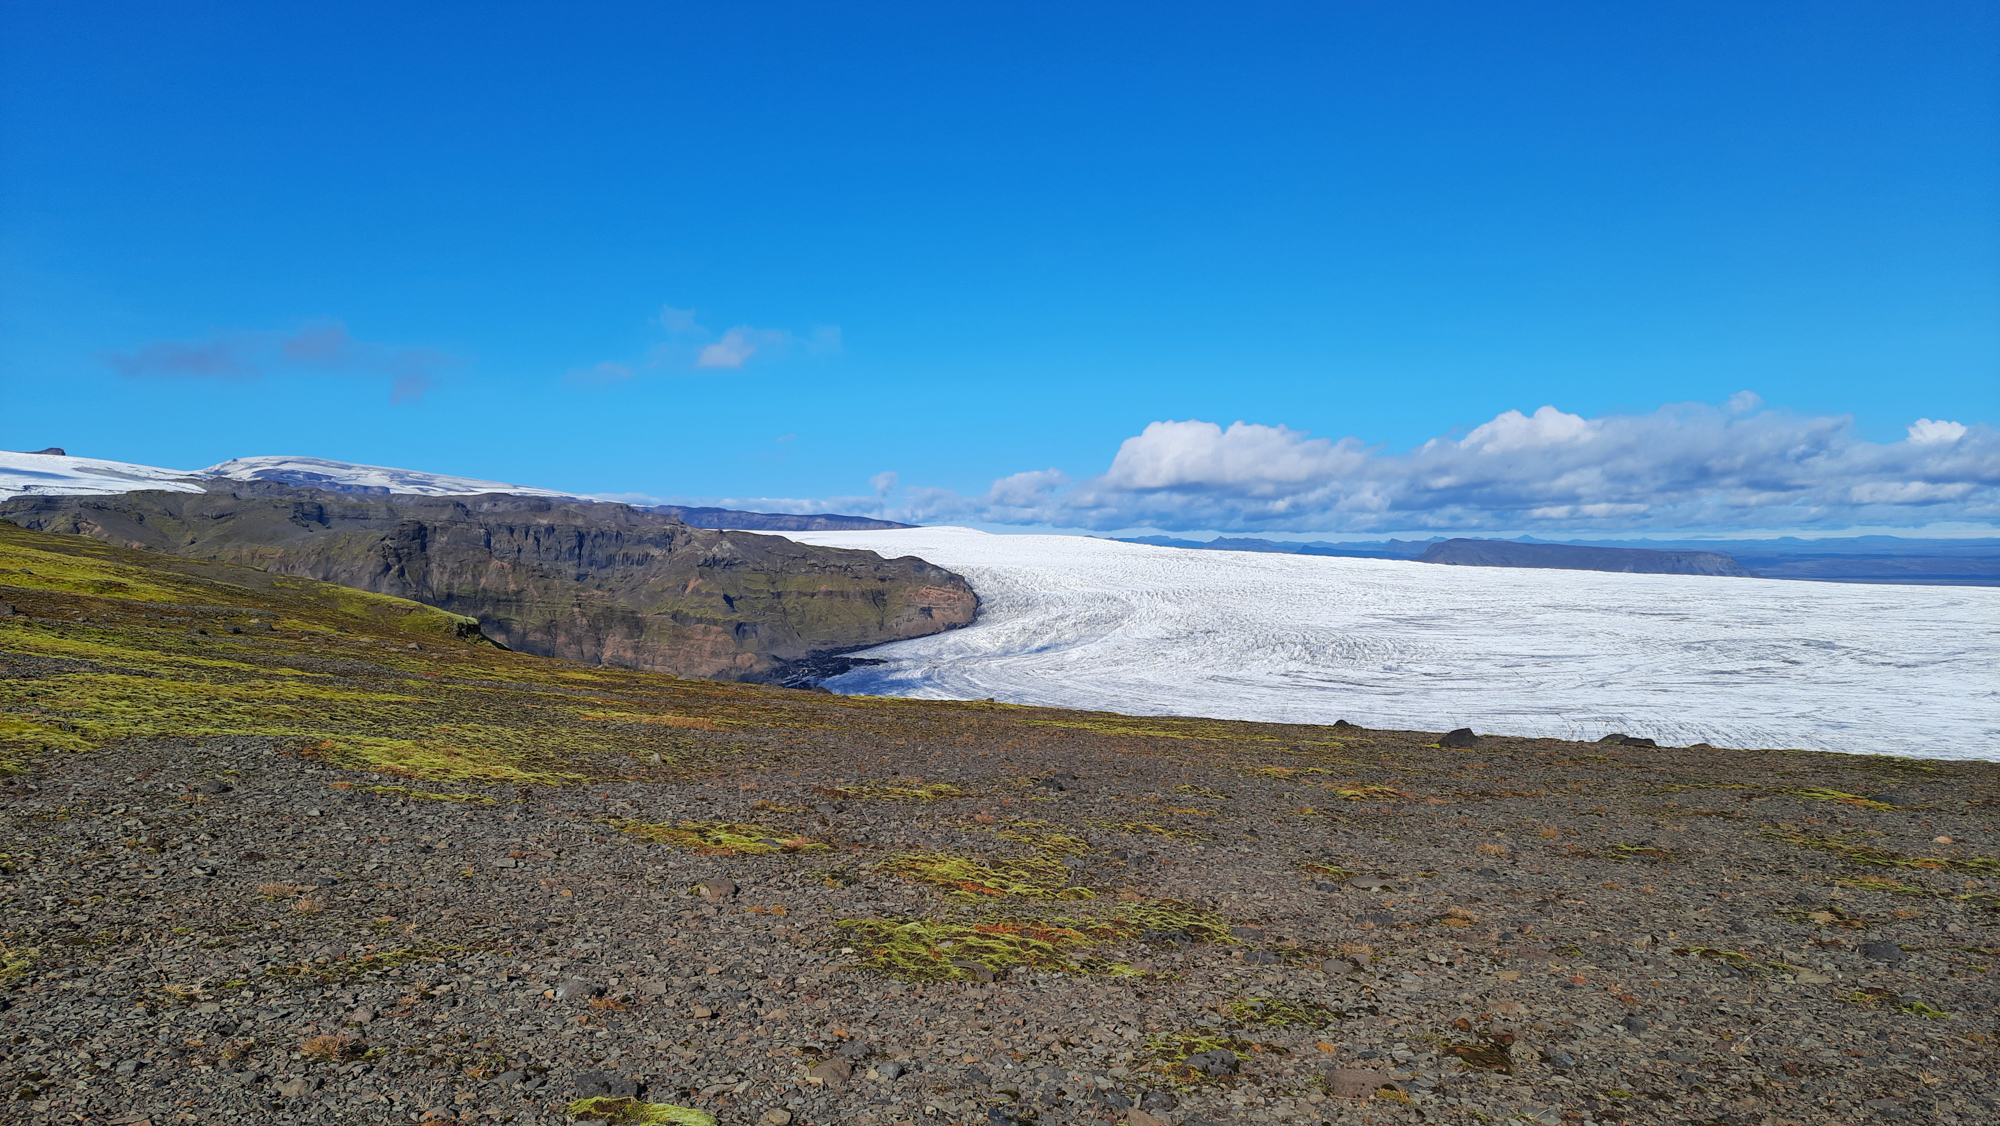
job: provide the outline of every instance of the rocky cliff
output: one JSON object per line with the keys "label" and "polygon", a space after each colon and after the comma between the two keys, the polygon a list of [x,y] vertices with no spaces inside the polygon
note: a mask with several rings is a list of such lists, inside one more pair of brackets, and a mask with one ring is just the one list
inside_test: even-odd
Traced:
{"label": "rocky cliff", "polygon": [[1474,566],[1578,569],[1619,572],[1756,577],[1730,556],[1716,552],[1613,548],[1489,540],[1453,539],[1431,545],[1419,558],[1420,562]]}
{"label": "rocky cliff", "polygon": [[31,529],[84,535],[126,546],[243,565],[403,597],[478,619],[483,633],[511,648],[538,654],[686,675],[789,683],[802,670],[825,669],[827,655],[962,626],[973,620],[977,599],[963,578],[911,556],[887,561],[872,552],[813,547],[777,537],[692,527],[670,516],[615,504],[501,494],[465,496],[361,496],[251,482],[215,482],[204,493],[136,492],[113,496],[19,497],[0,505],[0,517]]}

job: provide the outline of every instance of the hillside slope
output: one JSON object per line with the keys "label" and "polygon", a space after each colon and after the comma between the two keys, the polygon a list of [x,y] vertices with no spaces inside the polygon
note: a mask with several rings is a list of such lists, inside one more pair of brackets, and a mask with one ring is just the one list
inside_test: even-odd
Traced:
{"label": "hillside slope", "polygon": [[776,537],[692,528],[675,519],[617,504],[493,494],[466,497],[362,496],[253,483],[213,483],[202,493],[136,492],[100,497],[21,496],[0,505],[0,517],[31,529],[83,535],[121,545],[236,564],[412,599],[476,619],[487,636],[524,652],[680,674],[738,679],[783,678],[842,651],[946,630],[972,621],[978,601],[963,578],[914,558],[886,560],[870,552],[809,547]]}

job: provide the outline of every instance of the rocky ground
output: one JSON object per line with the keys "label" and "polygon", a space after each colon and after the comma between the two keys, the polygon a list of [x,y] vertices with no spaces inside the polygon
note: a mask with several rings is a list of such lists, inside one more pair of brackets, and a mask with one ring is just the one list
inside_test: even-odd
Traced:
{"label": "rocky ground", "polygon": [[1427,734],[1255,727],[1039,711],[938,704],[969,721],[923,742],[822,736],[809,757],[746,758],[705,778],[528,788],[401,783],[324,764],[268,739],[169,740],[56,758],[1,789],[9,992],[0,1031],[11,1120],[29,1122],[557,1122],[589,1095],[602,1114],[670,1103],[741,1123],[1268,1122],[1992,1122],[2000,1107],[1992,1063],[1997,929],[1993,813],[2000,772],[1984,764],[1496,739],[1453,750]]}

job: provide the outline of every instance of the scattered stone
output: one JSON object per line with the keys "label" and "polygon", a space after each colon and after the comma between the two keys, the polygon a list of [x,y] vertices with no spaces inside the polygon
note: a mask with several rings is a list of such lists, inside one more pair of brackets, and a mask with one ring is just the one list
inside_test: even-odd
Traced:
{"label": "scattered stone", "polygon": [[879,1077],[886,1080],[894,1080],[901,1077],[907,1070],[902,1064],[892,1061],[878,1065],[876,1070]]}
{"label": "scattered stone", "polygon": [[1620,740],[1621,745],[1629,747],[1648,748],[1654,748],[1658,746],[1657,741],[1651,738],[1627,736]]}
{"label": "scattered stone", "polygon": [[845,1059],[831,1058],[821,1062],[809,1069],[808,1075],[830,1085],[838,1086],[846,1083],[852,1075],[852,1067]]}
{"label": "scattered stone", "polygon": [[1874,961],[1886,963],[1899,963],[1907,960],[1908,955],[1901,945],[1888,941],[1873,941],[1860,944],[1858,950],[1863,957]]}
{"label": "scattered stone", "polygon": [[345,1019],[344,1023],[356,1025],[366,1025],[375,1019],[376,1013],[374,1008],[367,1006],[360,1006],[348,1013]]}
{"label": "scattered stone", "polygon": [[323,1084],[323,1080],[318,1077],[306,1076],[297,1076],[280,1079],[272,1083],[272,1089],[277,1095],[288,1098],[296,1098],[317,1091]]}
{"label": "scattered stone", "polygon": [[1640,1033],[1648,1031],[1650,1027],[1649,1022],[1642,1017],[1635,1014],[1626,1016],[1619,1024],[1631,1033]]}
{"label": "scattered stone", "polygon": [[726,878],[714,878],[697,885],[697,890],[702,898],[710,902],[716,902],[728,899],[736,895],[739,889],[735,882]]}
{"label": "scattered stone", "polygon": [[197,787],[198,792],[207,795],[217,795],[230,792],[233,787],[228,783],[218,780],[210,780],[202,783]]}
{"label": "scattered stone", "polygon": [[1470,728],[1459,728],[1448,732],[1439,739],[1438,745],[1445,748],[1462,749],[1469,749],[1476,748],[1479,744],[1479,739]]}
{"label": "scattered stone", "polygon": [[780,1108],[774,1108],[764,1112],[759,1121],[764,1126],[788,1126],[793,1120],[792,1111]]}
{"label": "scattered stone", "polygon": [[639,1090],[637,1082],[625,1077],[602,1071],[585,1071],[575,1076],[574,1087],[579,1099],[598,1098],[636,1098]]}
{"label": "scattered stone", "polygon": [[1135,1109],[1128,1112],[1126,1116],[1127,1126],[1172,1126],[1170,1120],[1152,1114],[1142,1109]]}
{"label": "scattered stone", "polygon": [[587,1000],[602,996],[606,991],[603,985],[577,978],[568,978],[558,983],[553,990],[555,999],[560,1001]]}
{"label": "scattered stone", "polygon": [[1176,1108],[1179,1104],[1177,1097],[1167,1091],[1153,1090],[1143,1094],[1139,1103],[1141,1108],[1150,1111],[1170,1111]]}
{"label": "scattered stone", "polygon": [[1386,1073],[1378,1070],[1342,1068],[1333,1070],[1329,1080],[1331,1091],[1336,1096],[1346,1098],[1371,1098],[1378,1090],[1387,1089],[1402,1091],[1401,1087]]}
{"label": "scattered stone", "polygon": [[1224,1049],[1216,1049],[1187,1057],[1184,1062],[1186,1066],[1212,1076],[1218,1076],[1235,1073],[1241,1064],[1235,1052]]}

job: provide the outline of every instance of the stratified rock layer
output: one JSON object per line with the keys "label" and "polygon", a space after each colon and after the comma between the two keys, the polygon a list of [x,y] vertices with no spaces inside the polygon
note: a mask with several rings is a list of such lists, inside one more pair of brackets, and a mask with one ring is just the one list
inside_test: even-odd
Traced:
{"label": "stratified rock layer", "polygon": [[793,667],[825,655],[941,631],[970,623],[978,601],[962,577],[912,557],[886,560],[871,552],[804,546],[782,538],[691,527],[672,517],[621,505],[499,494],[458,497],[360,496],[231,481],[201,493],[138,492],[102,497],[21,497],[0,506],[0,516],[31,529],[84,535],[121,545],[235,564],[403,597],[478,619],[483,633],[513,649],[543,655],[695,676],[783,680]]}

